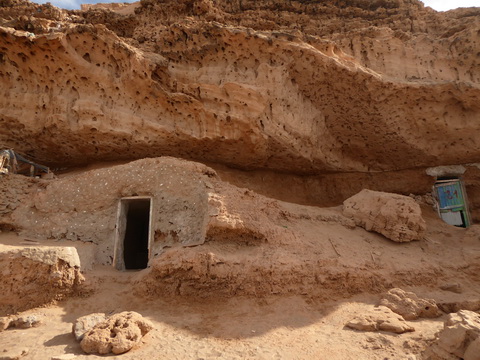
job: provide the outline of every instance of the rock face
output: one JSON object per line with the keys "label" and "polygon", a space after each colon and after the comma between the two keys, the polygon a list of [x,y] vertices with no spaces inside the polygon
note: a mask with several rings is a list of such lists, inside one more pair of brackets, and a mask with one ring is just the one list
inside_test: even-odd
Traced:
{"label": "rock face", "polygon": [[85,333],[92,329],[97,324],[105,321],[106,317],[104,313],[96,313],[84,316],[77,319],[72,327],[72,331],[77,341],[81,341],[84,337]]}
{"label": "rock face", "polygon": [[130,159],[166,155],[215,162],[245,169],[269,169],[300,174],[352,171],[366,172],[475,162],[480,152],[478,116],[480,112],[478,41],[478,8],[440,15],[416,0],[367,2],[358,0],[309,2],[170,0],[160,2],[143,0],[133,14],[122,14],[102,9],[93,9],[83,12],[65,12],[48,5],[37,5],[26,2],[0,8],[1,28],[0,108],[1,142],[48,165],[70,166],[109,159]]}
{"label": "rock face", "polygon": [[[433,181],[421,168],[449,164],[465,164],[477,161],[480,150],[478,117],[480,113],[478,16],[480,9],[467,9],[439,14],[416,0],[346,1],[187,0],[143,1],[129,6],[113,5],[84,6],[85,11],[67,12],[51,6],[11,0],[2,2],[0,11],[0,98],[0,143],[51,167],[68,167],[106,160],[133,159],[170,155],[248,171],[248,187],[266,195],[304,204],[335,206],[364,188],[405,194],[429,192]],[[475,191],[471,202],[473,210],[480,207],[480,192]],[[279,180],[295,191],[279,191]],[[257,171],[258,181],[252,181],[252,170]],[[478,186],[480,172],[471,180]]]}
{"label": "rock face", "polygon": [[109,354],[107,353],[121,354],[131,350],[149,331],[153,329],[153,325],[139,314],[135,312],[123,312],[110,317],[105,321],[99,323],[86,333],[80,344],[83,350],[87,353]]}
{"label": "rock face", "polygon": [[462,310],[454,314],[449,314],[442,330],[436,336],[434,343],[425,351],[423,359],[428,360],[480,360],[480,314],[466,310]]}
{"label": "rock face", "polygon": [[348,217],[353,218],[356,224],[364,228],[368,231],[375,231],[396,242],[406,242],[422,239],[427,226],[422,216],[420,206],[410,197],[395,194],[379,192],[364,189],[361,192],[346,200],[343,205],[343,213]]}
{"label": "rock face", "polygon": [[405,322],[405,319],[386,307],[381,306],[376,308],[370,313],[359,315],[347,323],[346,326],[355,330],[368,331],[385,331],[400,334],[402,333],[415,331],[414,327]]}
{"label": "rock face", "polygon": [[395,288],[388,291],[383,297],[380,302],[380,304],[390,309],[394,312],[402,316],[408,320],[414,320],[420,318],[433,318],[441,316],[442,314],[434,300],[420,298],[415,294],[411,292],[406,292],[401,289]]}
{"label": "rock face", "polygon": [[78,255],[74,247],[51,247],[47,248],[37,247],[28,247],[23,249],[15,247],[0,246],[0,313],[21,311],[32,307],[39,306],[61,299],[73,293],[78,289],[84,278],[80,272]]}

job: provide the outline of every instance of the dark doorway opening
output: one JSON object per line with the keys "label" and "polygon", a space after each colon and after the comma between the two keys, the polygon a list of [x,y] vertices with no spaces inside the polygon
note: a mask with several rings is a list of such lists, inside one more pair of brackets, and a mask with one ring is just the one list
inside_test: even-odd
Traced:
{"label": "dark doorway opening", "polygon": [[115,257],[114,263],[117,269],[144,269],[148,266],[149,256],[150,234],[151,198],[123,198],[120,202],[117,226],[117,235]]}

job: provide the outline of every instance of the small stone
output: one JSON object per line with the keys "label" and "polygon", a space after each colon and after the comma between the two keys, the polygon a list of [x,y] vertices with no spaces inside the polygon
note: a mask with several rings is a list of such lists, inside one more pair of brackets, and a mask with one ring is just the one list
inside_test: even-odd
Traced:
{"label": "small stone", "polygon": [[0,317],[0,332],[5,330],[8,329],[12,320],[10,317]]}
{"label": "small stone", "polygon": [[76,320],[72,327],[72,331],[77,341],[81,341],[83,338],[85,333],[92,329],[97,324],[106,320],[106,317],[104,313],[94,313],[89,315],[83,316]]}
{"label": "small stone", "polygon": [[438,303],[439,308],[446,313],[454,313],[463,310],[476,311],[480,310],[480,299],[467,299],[469,300],[455,301],[449,301]]}
{"label": "small stone", "polygon": [[368,331],[385,331],[400,334],[406,332],[411,332],[416,330],[406,322],[403,318],[386,307],[381,306],[369,312],[358,316],[346,324],[347,327],[357,330]]}
{"label": "small stone", "polygon": [[462,288],[460,284],[456,283],[452,284],[445,284],[441,286],[440,285],[440,289],[445,290],[443,291],[448,291],[456,293],[462,293]]}
{"label": "small stone", "polygon": [[70,360],[75,359],[76,356],[73,354],[64,354],[62,355],[58,355],[51,357],[51,359],[49,360]]}
{"label": "small stone", "polygon": [[25,329],[38,326],[42,323],[37,315],[27,315],[25,316],[21,316],[14,318],[11,322],[10,327],[14,327],[20,329]]}
{"label": "small stone", "polygon": [[380,302],[380,305],[386,306],[394,312],[402,316],[407,320],[414,320],[420,318],[433,318],[441,316],[442,313],[433,299],[424,299],[420,298],[415,294],[411,292],[407,292],[399,288],[395,288],[390,290],[385,294]]}
{"label": "small stone", "polygon": [[4,350],[4,351],[0,353],[0,360],[18,360],[28,354],[29,350],[25,348],[23,349],[14,349]]}

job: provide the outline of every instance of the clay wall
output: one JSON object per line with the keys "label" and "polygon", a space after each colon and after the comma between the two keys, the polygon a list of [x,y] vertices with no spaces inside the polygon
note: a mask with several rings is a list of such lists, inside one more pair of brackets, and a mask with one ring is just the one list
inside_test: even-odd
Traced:
{"label": "clay wall", "polygon": [[20,231],[21,235],[33,239],[52,239],[90,242],[98,245],[96,261],[101,264],[111,264],[114,250],[114,240],[119,200],[124,197],[143,196],[152,197],[152,231],[154,238],[152,252],[153,256],[165,246],[198,244],[204,241],[208,216],[208,198],[204,172],[212,172],[208,168],[199,164],[189,163],[173,159],[163,158],[141,160],[124,165],[65,176],[54,180],[39,180],[35,190],[20,204],[15,204],[15,208],[3,217],[3,221]]}

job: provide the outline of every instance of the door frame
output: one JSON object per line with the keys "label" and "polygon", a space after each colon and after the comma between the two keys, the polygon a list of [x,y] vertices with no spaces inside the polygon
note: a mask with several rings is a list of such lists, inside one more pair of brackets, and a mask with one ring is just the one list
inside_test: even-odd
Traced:
{"label": "door frame", "polygon": [[[464,183],[462,178],[458,176],[453,176],[446,178],[437,178],[435,183],[433,187],[433,191],[434,197],[437,203],[437,210],[439,217],[448,223],[442,215],[444,213],[459,213],[462,217],[462,227],[468,228],[471,224],[471,219],[467,195]],[[439,197],[438,188],[444,186],[453,185],[458,183],[458,187],[461,193],[461,197],[462,203],[455,204],[448,206],[442,207],[441,202]]]}
{"label": "door frame", "polygon": [[128,197],[123,197],[119,199],[117,207],[115,231],[114,234],[114,248],[113,261],[112,265],[118,270],[125,270],[124,251],[124,244],[128,210],[126,205],[133,200],[149,200],[150,207],[149,210],[149,220],[148,243],[148,262],[150,261],[152,249],[153,237],[153,233],[152,229],[153,221],[152,217],[153,213],[153,198],[150,196],[132,196]]}

